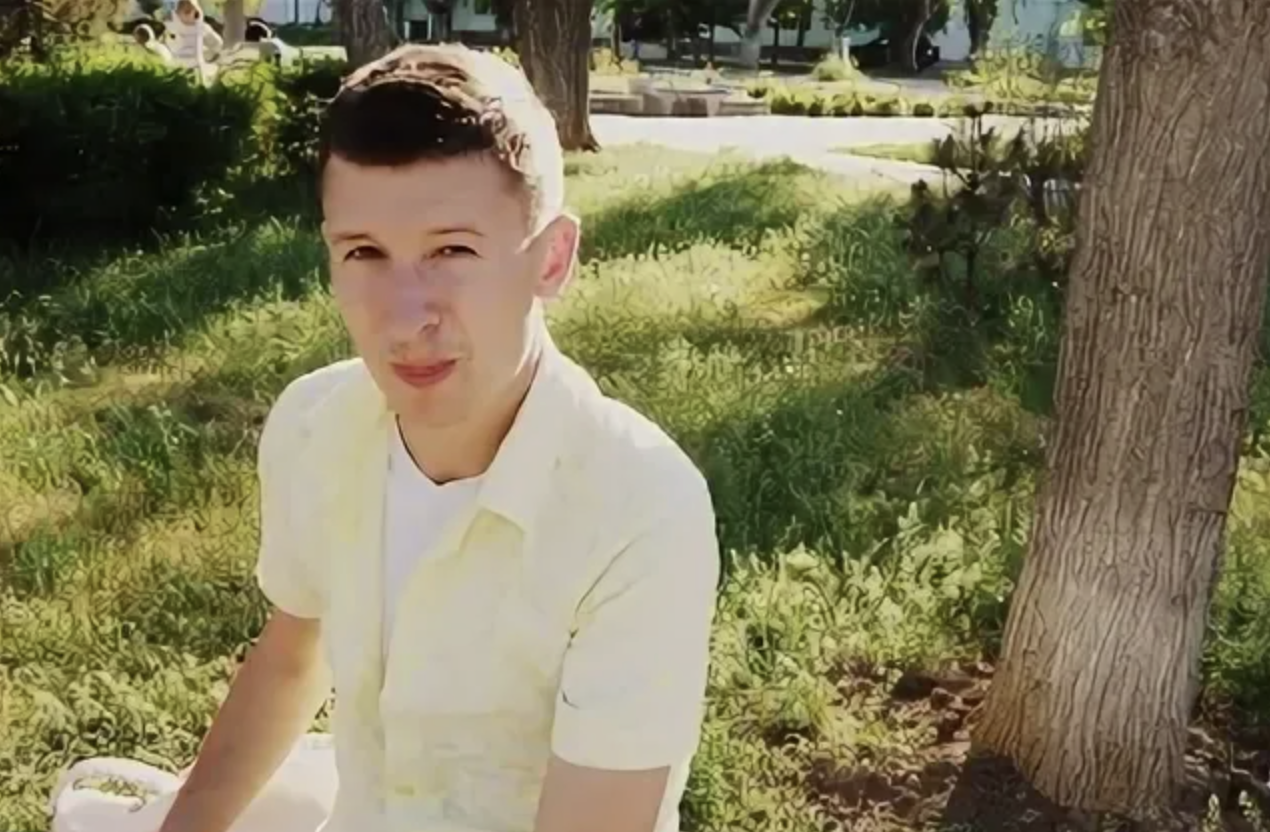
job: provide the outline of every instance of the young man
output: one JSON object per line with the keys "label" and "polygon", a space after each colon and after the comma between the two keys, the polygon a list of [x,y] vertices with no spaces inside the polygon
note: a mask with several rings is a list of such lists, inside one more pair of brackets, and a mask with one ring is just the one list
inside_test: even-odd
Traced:
{"label": "young man", "polygon": [[673,832],[701,722],[719,559],[711,500],[704,480],[685,454],[654,424],[601,393],[589,376],[557,350],[545,327],[542,306],[569,282],[578,246],[579,222],[563,211],[563,164],[554,124],[520,73],[495,57],[458,47],[407,46],[351,75],[327,112],[322,142],[322,198],[334,296],[359,357],[308,374],[288,386],[274,406],[261,436],[262,540],[258,579],[277,610],[241,670],[162,832],[224,832],[288,753],[330,690],[322,669],[330,667],[336,694],[333,731],[341,787],[325,832]]}

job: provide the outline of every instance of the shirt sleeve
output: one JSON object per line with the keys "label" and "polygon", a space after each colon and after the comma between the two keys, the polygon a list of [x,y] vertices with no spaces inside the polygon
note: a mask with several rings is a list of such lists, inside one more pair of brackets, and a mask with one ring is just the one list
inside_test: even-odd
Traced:
{"label": "shirt sleeve", "polygon": [[258,446],[258,468],[261,536],[256,572],[257,581],[266,598],[275,606],[288,614],[301,618],[320,618],[324,608],[323,597],[313,579],[312,571],[303,560],[303,547],[296,533],[291,505],[291,495],[295,482],[286,474],[301,456],[291,450],[287,435],[295,427],[289,424],[284,410],[276,403],[266,420]]}
{"label": "shirt sleeve", "polygon": [[611,564],[580,605],[576,632],[566,653],[553,730],[553,751],[558,757],[577,766],[611,770],[643,770],[683,764],[695,754],[703,719],[711,633],[720,567],[714,515],[707,486],[695,471],[691,487],[661,501],[665,506]]}

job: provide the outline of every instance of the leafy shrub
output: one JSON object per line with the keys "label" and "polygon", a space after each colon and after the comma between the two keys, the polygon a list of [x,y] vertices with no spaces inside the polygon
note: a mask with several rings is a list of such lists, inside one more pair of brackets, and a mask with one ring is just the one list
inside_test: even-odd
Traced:
{"label": "leafy shrub", "polygon": [[[1076,221],[1074,193],[1083,174],[1085,135],[1036,137],[1023,130],[1007,142],[984,126],[980,111],[974,111],[964,135],[949,137],[933,144],[933,161],[945,173],[942,190],[923,182],[914,187],[907,214],[902,220],[915,276],[930,290],[929,355],[960,354],[958,372],[969,371],[969,376],[956,381],[978,383],[993,378],[1030,408],[1046,410],[1051,399],[1061,293],[1070,262]],[[975,337],[950,343],[947,336],[972,333]]]}
{"label": "leafy shrub", "polygon": [[24,243],[34,238],[117,236],[134,239],[190,214],[208,190],[224,183],[250,151],[261,91],[252,85],[197,86],[188,72],[113,54],[106,58],[47,64],[10,63],[0,75],[0,238]]}
{"label": "leafy shrub", "polygon": [[858,74],[854,59],[849,63],[838,56],[831,55],[821,60],[812,70],[812,77],[821,82],[834,82],[847,80],[854,77]]}
{"label": "leafy shrub", "polygon": [[641,68],[637,61],[625,59],[608,47],[603,47],[591,51],[590,58],[590,70],[597,75],[614,76],[624,76],[637,75]]}
{"label": "leafy shrub", "polygon": [[316,172],[319,125],[324,105],[337,93],[342,79],[350,69],[346,61],[327,59],[301,63],[277,72],[275,84],[279,95],[277,110],[274,157],[280,173],[310,177]]}

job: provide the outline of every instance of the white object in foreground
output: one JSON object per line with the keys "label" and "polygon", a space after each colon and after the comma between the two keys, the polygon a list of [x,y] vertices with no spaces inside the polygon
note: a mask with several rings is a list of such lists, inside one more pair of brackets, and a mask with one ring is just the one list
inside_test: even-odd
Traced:
{"label": "white object in foreground", "polygon": [[[137,761],[114,758],[96,758],[78,762],[62,775],[51,796],[52,832],[157,832],[188,769],[178,776]],[[274,776],[232,828],[230,832],[315,832],[328,817],[335,797],[337,778],[331,737],[326,734],[309,734],[302,738]],[[94,788],[75,788],[79,781],[106,779],[134,785],[153,796],[148,800],[111,794]]]}

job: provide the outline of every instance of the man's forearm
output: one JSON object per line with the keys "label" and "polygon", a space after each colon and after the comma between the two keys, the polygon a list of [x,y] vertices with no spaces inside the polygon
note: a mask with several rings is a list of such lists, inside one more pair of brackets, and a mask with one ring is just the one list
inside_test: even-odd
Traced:
{"label": "man's forearm", "polygon": [[[230,828],[276,771],[302,733],[306,731],[329,692],[328,677],[319,656],[316,640],[289,634],[270,640],[268,629],[241,669],[199,752],[198,758],[159,832],[222,832]],[[290,625],[269,625],[295,628],[295,618]]]}

